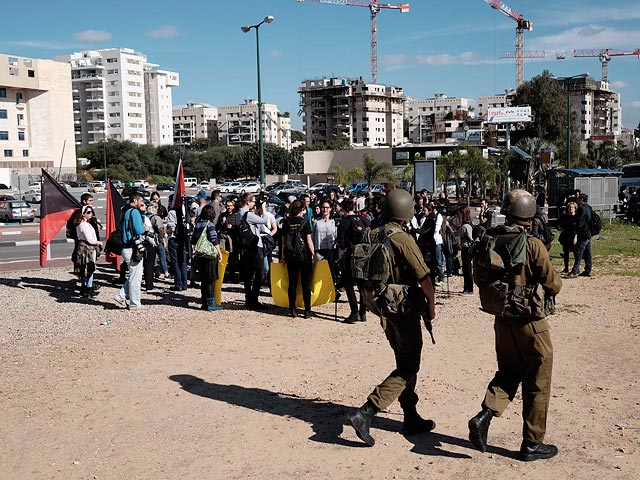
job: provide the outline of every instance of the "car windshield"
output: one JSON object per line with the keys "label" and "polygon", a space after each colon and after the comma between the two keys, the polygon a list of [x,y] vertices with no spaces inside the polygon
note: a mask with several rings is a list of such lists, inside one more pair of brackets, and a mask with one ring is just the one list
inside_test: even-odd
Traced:
{"label": "car windshield", "polygon": [[21,201],[19,202],[10,202],[10,207],[13,208],[29,208],[29,205],[25,202]]}

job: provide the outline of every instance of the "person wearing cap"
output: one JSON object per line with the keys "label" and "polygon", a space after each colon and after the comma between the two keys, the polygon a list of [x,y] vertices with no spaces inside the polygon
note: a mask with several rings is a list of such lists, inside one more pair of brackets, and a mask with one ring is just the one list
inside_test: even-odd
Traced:
{"label": "person wearing cap", "polygon": [[[470,442],[481,452],[487,452],[489,426],[493,417],[501,417],[522,385],[522,429],[523,441],[517,458],[522,461],[531,461],[551,458],[559,452],[556,446],[544,443],[551,390],[553,351],[546,312],[523,312],[522,308],[514,312],[507,306],[504,316],[495,315],[494,332],[498,370],[486,389],[481,411],[468,422]],[[536,211],[536,199],[526,190],[513,190],[505,197],[501,210],[505,217],[505,224],[488,230],[496,245],[502,245],[501,249],[475,255],[473,273],[475,282],[481,289],[480,294],[482,299],[482,287],[487,288],[485,278],[491,282],[504,281],[504,277],[495,279],[489,257],[499,254],[510,276],[514,275],[513,285],[541,286],[546,296],[556,296],[562,287],[562,282],[552,265],[546,248],[540,240],[527,234]],[[504,296],[488,289],[485,294],[488,300],[504,303]],[[508,302],[519,305],[525,298],[517,298]],[[528,304],[538,304],[529,299]]]}
{"label": "person wearing cap", "polygon": [[194,217],[196,224],[199,220],[200,214],[202,210],[203,207],[208,204],[207,199],[207,195],[205,190],[201,189],[198,193],[196,197],[197,201],[197,205],[195,208],[194,215]]}
{"label": "person wearing cap", "polygon": [[388,194],[383,207],[384,226],[370,232],[369,237],[371,242],[383,242],[385,235],[393,251],[391,283],[409,286],[407,302],[417,307],[413,311],[402,314],[392,314],[385,310],[380,312],[381,323],[395,357],[395,368],[382,383],[375,387],[363,406],[347,417],[348,423],[355,429],[357,436],[370,447],[376,443],[369,430],[373,419],[378,412],[387,409],[397,398],[405,415],[401,433],[408,435],[430,432],[436,426],[433,420],[423,419],[418,413],[416,408],[419,398],[416,392],[417,374],[420,368],[422,345],[422,337],[421,316],[432,321],[435,317],[435,298],[429,270],[413,237],[403,230],[403,224],[411,220],[414,214],[412,195],[405,190],[395,189]]}

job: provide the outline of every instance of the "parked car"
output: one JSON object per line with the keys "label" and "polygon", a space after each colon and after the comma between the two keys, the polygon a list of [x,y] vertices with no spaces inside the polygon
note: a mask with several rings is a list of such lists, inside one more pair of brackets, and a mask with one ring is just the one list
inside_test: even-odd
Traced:
{"label": "parked car", "polygon": [[328,183],[316,183],[309,188],[309,192],[317,192],[325,189],[326,188],[332,186]]}
{"label": "parked car", "polygon": [[0,183],[0,190],[11,190],[11,187],[3,183]]}
{"label": "parked car", "polygon": [[208,181],[202,181],[201,183],[200,181],[199,187],[200,189],[209,190],[210,188],[210,182]]}
{"label": "parked car", "polygon": [[81,183],[80,181],[78,186],[82,188],[87,188],[89,187],[89,183],[85,181],[82,181]]}
{"label": "parked car", "polygon": [[150,186],[146,180],[136,180],[133,182],[133,186],[140,186],[144,188],[146,188]]}
{"label": "parked car", "polygon": [[268,192],[270,192],[283,186],[284,184],[284,182],[275,182],[267,186],[265,190]]}
{"label": "parked car", "polygon": [[390,190],[388,183],[377,183],[379,184],[374,184],[371,188],[371,193],[388,193]]}
{"label": "parked car", "polygon": [[158,191],[162,191],[167,190],[171,191],[175,190],[175,183],[171,182],[161,182],[156,185],[156,190]]}
{"label": "parked car", "polygon": [[25,202],[32,203],[40,203],[41,201],[41,192],[38,188],[38,190],[34,189],[31,189],[26,192],[25,193],[22,198]]}
{"label": "parked car", "polygon": [[198,183],[197,178],[193,177],[185,177],[184,181],[185,183],[185,187],[188,188],[194,188],[198,186]]}
{"label": "parked car", "polygon": [[125,200],[126,201],[129,196],[136,191],[143,195],[143,197],[149,197],[151,193],[143,188],[144,187],[137,186],[139,187],[135,187],[131,186],[133,187],[126,187],[121,191],[122,196]]}
{"label": "parked car", "polygon": [[369,191],[368,184],[365,182],[361,182],[353,184],[349,191],[349,193],[355,194],[363,192],[366,193],[370,192]]}
{"label": "parked car", "polygon": [[220,189],[221,193],[240,193],[235,190],[239,187],[243,184],[240,182],[229,182],[226,186],[225,184],[226,182],[220,186]]}
{"label": "parked car", "polygon": [[13,195],[7,194],[1,194],[0,197],[0,202],[11,200],[17,200]]}
{"label": "parked car", "polygon": [[41,184],[39,183],[35,183],[33,184],[29,184],[27,188],[29,190],[35,190],[40,191],[41,189]]}
{"label": "parked car", "polygon": [[241,186],[236,188],[234,192],[242,194],[247,193],[258,193],[261,191],[261,187],[259,183],[255,182],[243,182]]}
{"label": "parked car", "polygon": [[111,180],[111,185],[112,185],[117,189],[125,188],[124,187],[124,182],[123,182],[119,180]]}
{"label": "parked car", "polygon": [[283,186],[286,187],[272,192],[279,196],[281,198],[281,194],[294,194],[298,196],[303,193],[307,193],[307,187],[304,185],[292,185],[291,184]]}
{"label": "parked car", "polygon": [[96,181],[91,183],[88,189],[90,193],[104,193],[105,189],[104,182],[100,181]]}
{"label": "parked car", "polygon": [[27,222],[33,222],[35,217],[36,210],[29,206],[25,201],[13,200],[0,202],[0,218],[4,221],[17,221],[19,220]]}

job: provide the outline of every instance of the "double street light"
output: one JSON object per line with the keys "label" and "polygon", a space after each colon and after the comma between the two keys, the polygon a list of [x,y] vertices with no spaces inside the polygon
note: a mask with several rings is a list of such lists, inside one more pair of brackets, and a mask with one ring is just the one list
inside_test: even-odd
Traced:
{"label": "double street light", "polygon": [[562,77],[556,77],[554,76],[550,77],[560,81],[566,81],[567,97],[567,140],[566,138],[567,146],[567,152],[566,167],[567,169],[571,168],[571,141],[572,137],[571,132],[571,113],[570,88],[570,80],[578,78],[585,78],[589,76],[589,72],[572,76]]}
{"label": "double street light", "polygon": [[265,184],[264,150],[264,148],[262,121],[262,110],[261,89],[260,66],[259,32],[259,27],[265,23],[273,23],[274,17],[270,15],[265,17],[263,21],[255,25],[241,27],[242,32],[247,33],[252,29],[255,29],[256,35],[256,46],[257,68],[257,78],[258,100],[258,122],[259,144],[259,154],[260,178],[261,186]]}

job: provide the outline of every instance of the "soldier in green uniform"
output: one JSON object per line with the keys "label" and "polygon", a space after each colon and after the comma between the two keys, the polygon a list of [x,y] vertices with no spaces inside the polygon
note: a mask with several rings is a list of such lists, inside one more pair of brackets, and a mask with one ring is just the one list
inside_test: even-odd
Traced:
{"label": "soldier in green uniform", "polygon": [[[407,233],[402,230],[402,224],[410,220],[414,216],[412,196],[405,190],[397,189],[389,192],[383,206],[384,231],[388,233],[388,238],[394,254],[392,279],[394,284],[411,286],[410,290],[414,306],[420,304],[413,313],[396,317],[381,315],[381,323],[395,356],[396,367],[383,382],[374,389],[363,406],[347,418],[348,423],[355,429],[357,436],[371,447],[376,443],[369,431],[372,420],[376,413],[387,408],[397,398],[404,413],[402,433],[406,435],[432,431],[435,427],[435,421],[423,419],[417,412],[416,407],[419,398],[415,391],[417,376],[419,370],[422,347],[421,315],[425,315],[429,321],[435,318],[434,299],[434,290],[429,276],[430,272],[414,239]],[[376,241],[376,235],[382,234],[380,229],[371,232],[372,241]]]}
{"label": "soldier in green uniform", "polygon": [[[469,421],[469,437],[474,446],[482,452],[487,451],[487,435],[492,416],[500,417],[513,399],[520,384],[522,384],[523,416],[523,440],[518,458],[523,461],[551,458],[559,452],[556,446],[543,443],[545,435],[551,385],[553,354],[548,322],[542,311],[532,315],[515,314],[495,317],[495,342],[498,370],[488,386],[480,412]],[[546,296],[554,296],[561,290],[562,282],[552,266],[546,248],[539,239],[532,237],[522,240],[522,255],[523,263],[516,278],[515,285],[541,286]],[[515,190],[506,195],[501,212],[506,216],[505,226],[490,230],[488,234],[495,235],[497,244],[500,240],[500,233],[511,232],[528,229],[536,212],[535,197],[523,190]],[[483,268],[481,258],[477,257],[474,263],[474,281],[482,289]],[[511,246],[507,246],[512,254]]]}

